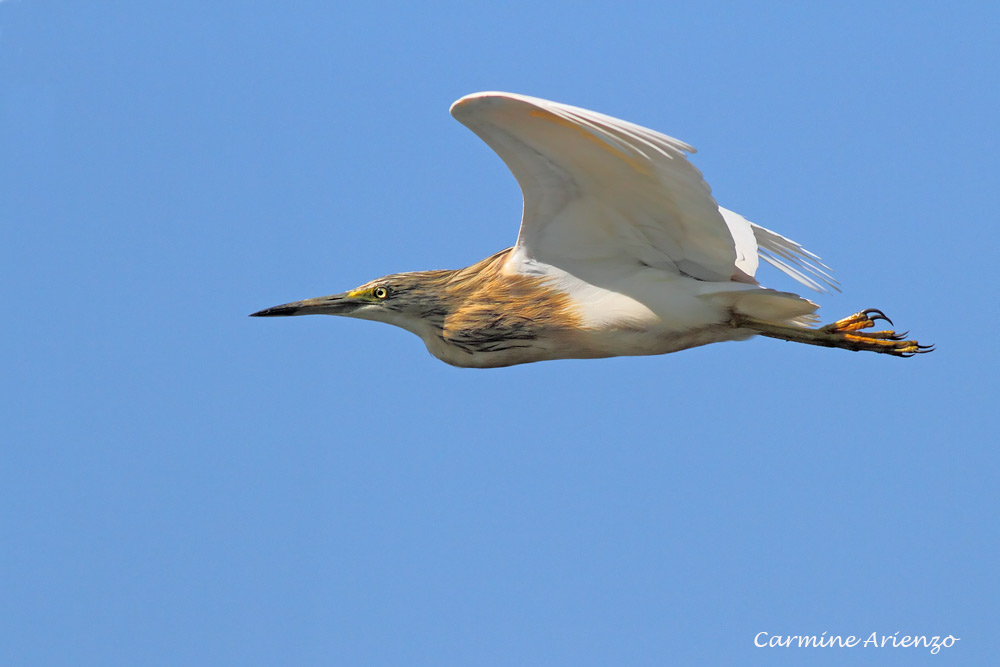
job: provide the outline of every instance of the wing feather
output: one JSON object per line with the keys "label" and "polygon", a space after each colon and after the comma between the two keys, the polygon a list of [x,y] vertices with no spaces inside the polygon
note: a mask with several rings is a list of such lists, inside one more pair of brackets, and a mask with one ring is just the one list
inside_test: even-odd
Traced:
{"label": "wing feather", "polygon": [[807,250],[798,243],[766,228],[750,223],[759,247],[759,256],[767,262],[801,283],[819,292],[840,291],[838,281],[832,277],[830,268],[823,263],[818,256]]}
{"label": "wing feather", "polygon": [[545,262],[572,272],[600,263],[602,269],[633,270],[638,265],[647,265],[709,281],[753,282],[761,258],[802,284],[818,291],[840,290],[826,265],[796,242],[753,223],[737,213],[718,206],[700,172],[685,157],[696,150],[688,144],[655,131],[599,113],[531,97],[509,93],[487,92],[466,96],[454,103],[450,112],[491,146],[509,167],[523,191],[524,209],[515,256]]}
{"label": "wing feather", "polygon": [[479,93],[462,98],[452,106],[452,114],[489,144],[511,169],[524,194],[524,212],[517,245],[528,257],[571,269],[599,259],[619,261],[623,267],[645,264],[690,275],[703,280],[729,281],[737,270],[737,250],[734,238],[700,172],[684,157],[695,150],[686,143],[637,125],[583,109],[510,93]]}

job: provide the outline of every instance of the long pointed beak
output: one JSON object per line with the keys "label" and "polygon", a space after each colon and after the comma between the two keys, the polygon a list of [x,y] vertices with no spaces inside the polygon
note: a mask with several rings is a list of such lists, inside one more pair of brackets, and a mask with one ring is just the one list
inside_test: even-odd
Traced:
{"label": "long pointed beak", "polygon": [[346,294],[332,295],[288,303],[265,309],[251,314],[251,317],[293,316],[314,314],[345,315],[349,314],[365,303]]}

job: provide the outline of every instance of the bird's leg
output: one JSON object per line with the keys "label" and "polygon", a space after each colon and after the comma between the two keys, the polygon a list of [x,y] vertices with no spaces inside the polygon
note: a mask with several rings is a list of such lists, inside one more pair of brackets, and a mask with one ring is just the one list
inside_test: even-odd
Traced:
{"label": "bird's leg", "polygon": [[815,329],[771,322],[735,313],[729,323],[733,328],[750,329],[761,335],[778,339],[821,346],[841,348],[856,351],[870,351],[902,357],[933,351],[933,346],[920,345],[916,340],[905,340],[907,332],[900,334],[892,330],[872,331],[863,331],[874,326],[876,321],[881,319],[893,324],[879,309],[867,309],[860,312]]}

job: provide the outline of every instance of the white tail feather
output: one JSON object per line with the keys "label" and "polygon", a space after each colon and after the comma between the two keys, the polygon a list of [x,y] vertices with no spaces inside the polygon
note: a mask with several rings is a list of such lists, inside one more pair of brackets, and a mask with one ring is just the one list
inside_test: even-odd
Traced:
{"label": "white tail feather", "polygon": [[818,305],[796,294],[764,288],[749,288],[705,293],[701,297],[732,312],[771,322],[785,322],[803,326],[811,324],[819,320],[815,314]]}

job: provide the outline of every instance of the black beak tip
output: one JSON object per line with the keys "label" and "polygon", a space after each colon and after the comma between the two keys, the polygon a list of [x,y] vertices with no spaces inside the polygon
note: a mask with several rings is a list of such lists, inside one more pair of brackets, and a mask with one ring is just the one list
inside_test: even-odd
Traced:
{"label": "black beak tip", "polygon": [[276,307],[268,308],[251,314],[250,317],[262,317],[285,316],[293,315],[299,308],[284,306],[278,306]]}

